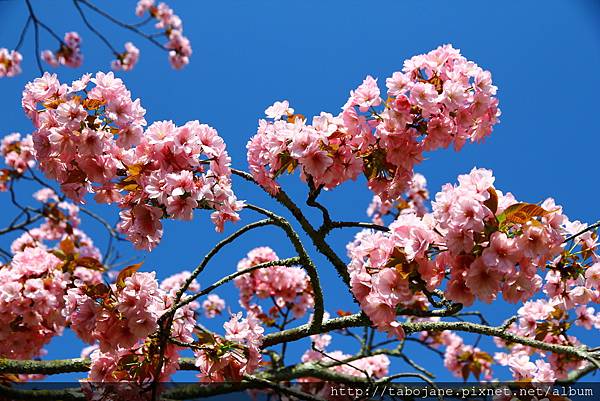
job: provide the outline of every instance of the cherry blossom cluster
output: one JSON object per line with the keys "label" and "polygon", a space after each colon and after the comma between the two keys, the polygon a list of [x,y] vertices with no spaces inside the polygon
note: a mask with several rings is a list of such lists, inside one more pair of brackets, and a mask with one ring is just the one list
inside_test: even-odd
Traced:
{"label": "cherry blossom cluster", "polygon": [[124,46],[125,47],[125,51],[117,56],[117,59],[112,61],[111,66],[113,70],[118,70],[129,71],[133,69],[139,60],[139,56],[140,52],[138,48],[131,42],[126,42]]}
{"label": "cherry blossom cluster", "polygon": [[[543,291],[548,297],[527,302],[517,311],[518,320],[509,327],[509,332],[549,343],[573,346],[581,345],[580,340],[567,332],[574,324],[588,330],[595,328],[600,330],[600,313],[588,304],[597,304],[600,299],[600,263],[596,262],[591,265],[583,267],[575,263],[568,265],[551,266],[545,277]],[[586,362],[560,354],[541,352],[533,348],[517,344],[510,344],[497,340],[497,345],[509,348],[509,353],[500,352],[496,354],[496,359],[499,364],[509,367],[515,380],[528,380],[541,383],[549,383],[567,378],[569,372],[584,366]],[[573,222],[568,228],[580,229],[581,225]],[[542,358],[531,361],[531,357],[539,353]],[[579,241],[584,242],[586,237],[592,239],[592,235],[586,235]],[[598,245],[594,242],[590,249],[596,249]],[[566,252],[561,259],[566,257]]]}
{"label": "cherry blossom cluster", "polygon": [[64,314],[69,320],[71,329],[83,340],[91,344],[98,341],[101,352],[122,348],[130,348],[140,340],[144,338],[157,329],[157,320],[164,310],[164,301],[155,278],[155,273],[142,273],[136,272],[130,277],[125,278],[121,284],[111,288],[103,284],[95,286],[80,285],[67,291],[66,304]]}
{"label": "cherry blossom cluster", "polygon": [[79,68],[83,62],[83,55],[81,52],[81,44],[82,40],[77,32],[66,32],[58,50],[54,52],[50,50],[44,50],[41,54],[42,59],[52,67],[57,67],[61,65],[73,68]]}
{"label": "cherry blossom cluster", "polygon": [[0,355],[14,359],[28,359],[39,355],[42,348],[53,337],[61,334],[65,326],[65,322],[60,312],[64,304],[63,296],[68,279],[67,274],[60,269],[61,263],[60,259],[43,249],[37,248],[28,248],[16,254],[8,267],[0,268]]}
{"label": "cherry blossom cluster", "polygon": [[7,168],[0,169],[0,192],[4,192],[8,190],[8,183],[12,180],[21,177],[26,170],[35,167],[35,160],[32,136],[28,135],[23,137],[18,133],[13,133],[4,137],[0,142],[0,154],[3,158]]}
{"label": "cherry blossom cluster", "polygon": [[478,380],[488,380],[492,379],[492,371],[491,367],[494,360],[488,353],[475,346],[465,344],[462,337],[451,331],[447,330],[437,333],[421,332],[421,341],[430,346],[436,348],[441,346],[445,347],[444,354],[444,365],[455,377],[460,378],[466,381],[471,374]]}
{"label": "cherry blossom cluster", "polygon": [[512,303],[529,299],[540,289],[543,280],[537,273],[538,268],[544,268],[546,263],[561,253],[565,233],[564,224],[567,220],[562,211],[550,198],[538,205],[518,203],[511,193],[504,194],[493,187],[494,179],[491,170],[473,169],[470,174],[458,176],[459,185],[446,184],[436,196],[432,205],[437,231],[444,235],[446,250],[441,256],[440,267],[450,266],[450,278],[447,284],[446,297],[469,306],[476,298],[488,303],[494,301],[501,290],[505,300]]}
{"label": "cherry blossom cluster", "polygon": [[[308,309],[314,306],[314,298],[309,278],[305,270],[299,267],[273,266],[267,268],[259,269],[235,278],[235,284],[240,292],[240,305],[249,311],[253,311],[259,319],[266,323],[271,322],[278,318],[284,309],[290,309],[294,317],[299,318],[305,315]],[[260,247],[252,250],[238,264],[238,271],[242,271],[262,263],[272,262],[280,259],[270,247]],[[265,313],[257,302],[262,299],[272,299],[274,305]]]}
{"label": "cherry blossom cluster", "polygon": [[16,50],[9,50],[5,48],[0,48],[0,78],[7,77],[13,77],[21,73],[21,69],[22,55]]}
{"label": "cherry blossom cluster", "polygon": [[419,216],[410,208],[389,225],[389,232],[364,231],[358,234],[356,240],[348,246],[351,262],[348,267],[351,277],[352,289],[363,310],[379,328],[401,337],[402,333],[396,320],[397,308],[421,309],[423,291],[432,291],[439,288],[447,275],[450,275],[445,287],[445,295],[447,299],[470,306],[476,298],[490,304],[501,291],[505,300],[514,303],[531,298],[542,287],[542,280],[537,271],[563,252],[562,244],[567,232],[565,226],[567,220],[551,198],[538,205],[518,203],[510,193],[505,195],[493,187],[494,179],[490,170],[473,169],[470,174],[459,176],[459,185],[446,184],[436,196],[432,204],[433,212]]}
{"label": "cherry blossom cluster", "polygon": [[[129,348],[119,348],[104,353],[98,348],[90,354],[91,366],[87,381],[91,383],[103,383],[92,393],[96,396],[104,393],[108,396],[119,396],[114,400],[126,397],[128,399],[144,401],[150,400],[150,385],[151,381],[164,382],[169,380],[170,376],[176,372],[179,366],[178,361],[182,347],[169,343],[164,346],[162,355],[163,363],[157,377],[158,362],[161,354],[159,347],[159,341],[157,337],[149,337],[142,341],[137,343],[135,347]],[[187,326],[193,326],[193,319]],[[109,385],[114,382],[114,387]]]}
{"label": "cherry blossom cluster", "polygon": [[260,349],[262,344],[264,329],[252,311],[248,312],[247,317],[243,319],[241,311],[224,324],[225,336],[221,337],[206,334],[207,340],[195,350],[196,364],[200,371],[199,377],[202,382],[209,382],[240,381],[244,375],[252,373],[259,365],[262,359]]}
{"label": "cherry blossom cluster", "polygon": [[225,301],[216,294],[209,294],[206,300],[204,300],[202,304],[202,308],[204,312],[204,316],[207,318],[213,318],[221,314],[225,307]]}
{"label": "cherry blossom cluster", "polygon": [[13,133],[6,136],[0,141],[0,155],[2,155],[4,159],[4,163],[18,174],[23,174],[26,170],[35,166],[34,151],[32,136],[28,135],[23,137],[18,133]]}
{"label": "cherry blossom cluster", "polygon": [[367,213],[375,224],[384,225],[384,217],[390,215],[395,218],[400,213],[412,211],[419,216],[423,216],[427,211],[427,207],[425,203],[429,198],[429,193],[427,189],[427,182],[425,177],[421,174],[415,173],[409,184],[408,188],[403,196],[397,199],[393,200],[382,201],[378,195],[374,195],[372,201],[367,210]]}
{"label": "cherry blossom cluster", "polygon": [[98,348],[89,355],[91,362],[90,370],[87,378],[82,381],[82,389],[88,400],[98,400],[115,401],[125,399],[135,401],[151,401],[152,386],[157,385],[158,392],[162,391],[164,382],[178,369],[179,347],[168,343],[163,352],[163,364],[157,378],[158,361],[160,354],[157,342],[153,337],[131,349],[118,349],[111,352],[103,353]]}
{"label": "cherry blossom cluster", "polygon": [[169,51],[169,60],[173,68],[180,69],[189,64],[189,59],[192,53],[192,49],[189,39],[183,35],[183,25],[181,20],[166,3],[161,2],[156,5],[154,0],[139,0],[136,7],[136,15],[142,17],[147,13],[157,21],[155,27],[164,32],[164,35],[169,39],[165,46]]}
{"label": "cherry blossom cluster", "polygon": [[[558,379],[565,379],[569,371],[583,366],[585,362],[577,359],[573,359],[563,355],[551,353],[541,352],[541,358],[531,361],[531,357],[539,351],[520,344],[508,344],[509,353],[499,352],[495,355],[496,362],[503,366],[508,366],[513,376],[516,381],[529,381],[543,383],[552,383]],[[559,304],[552,300],[539,299],[534,301],[528,301],[518,310],[518,320],[509,327],[509,332],[537,339],[549,343],[578,346],[580,342],[573,336],[565,334],[570,325],[567,321],[568,313]],[[496,344],[502,348],[508,345],[502,341],[496,340]],[[542,358],[547,357],[547,361]]]}
{"label": "cherry blossom cluster", "polygon": [[357,234],[355,240],[346,246],[351,260],[348,269],[351,279],[352,292],[360,304],[362,309],[379,329],[402,339],[405,335],[396,317],[398,308],[417,310],[427,309],[428,304],[427,299],[421,290],[416,290],[409,279],[419,275],[428,278],[427,282],[438,285],[444,277],[438,273],[426,254],[430,246],[441,242],[442,238],[433,230],[433,220],[429,218],[420,218],[413,213],[403,213],[389,227],[390,231],[385,233],[365,230]]}
{"label": "cherry blossom cluster", "polygon": [[[158,377],[156,377],[161,350],[160,337],[155,335],[158,329],[158,318],[173,305],[175,294],[189,276],[189,272],[183,272],[166,279],[159,285],[155,277],[155,273],[137,272],[133,271],[140,266],[131,266],[120,273],[115,283],[108,286],[104,284],[88,285],[80,283],[75,287],[68,290],[65,299],[66,304],[63,312],[75,333],[84,341],[91,344],[97,344],[97,348],[90,355],[92,362],[88,380],[92,382],[130,382],[138,384],[129,390],[139,392],[139,387],[153,380],[166,381],[178,369],[179,352],[184,348],[170,342],[163,346],[163,363]],[[200,306],[195,301],[176,310],[169,334],[172,339],[182,343],[191,343],[196,319],[196,310]],[[192,282],[191,289],[199,289],[197,282]],[[119,394],[123,395],[123,389],[119,387]]]}
{"label": "cherry blossom cluster", "polygon": [[43,353],[42,347],[53,337],[62,333],[66,322],[60,311],[64,308],[64,296],[69,287],[73,286],[74,281],[80,281],[92,285],[102,282],[101,272],[104,268],[100,261],[100,253],[86,234],[79,229],[78,208],[67,202],[59,202],[57,197],[50,189],[44,189],[34,195],[39,201],[44,202],[45,218],[41,226],[28,230],[12,242],[11,250],[14,255],[10,263],[0,268],[0,318],[2,329],[0,329],[0,356],[15,359],[29,359]]}
{"label": "cherry blossom cluster", "polygon": [[169,121],[153,123],[144,133],[145,111],[138,100],[132,101],[130,93],[120,79],[114,77],[112,72],[106,74],[99,72],[93,78],[88,74],[69,85],[61,84],[54,75],[47,74],[26,85],[22,102],[25,111],[36,127],[33,137],[36,158],[44,174],[60,183],[62,191],[73,200],[82,201],[86,193],[95,194],[96,201],[103,203],[117,203],[122,210],[119,228],[137,248],[151,250],[162,238],[162,218],[191,220],[195,208],[214,209],[211,217],[218,230],[222,231],[225,220],[239,220],[237,212],[242,206],[233,193],[231,187],[230,160],[223,141],[213,128],[195,121],[189,122],[179,128]]}
{"label": "cherry blossom cluster", "polygon": [[338,117],[324,112],[313,118],[311,126],[301,114],[294,114],[287,101],[277,102],[266,110],[266,116],[273,121],[260,120],[258,131],[247,145],[250,170],[257,181],[272,193],[279,191],[275,179],[284,172],[292,172],[299,166],[302,179],[311,179],[315,186],[330,189],[350,179],[355,179],[362,173],[367,177],[369,188],[385,202],[398,198],[408,187],[413,175],[413,167],[423,159],[423,152],[447,147],[452,144],[458,150],[468,141],[477,142],[490,134],[499,114],[496,87],[492,85],[491,74],[461,56],[458,50],[446,44],[427,54],[416,56],[406,61],[402,72],[396,72],[385,81],[388,91],[387,100],[382,99],[376,80],[370,76],[353,92]]}

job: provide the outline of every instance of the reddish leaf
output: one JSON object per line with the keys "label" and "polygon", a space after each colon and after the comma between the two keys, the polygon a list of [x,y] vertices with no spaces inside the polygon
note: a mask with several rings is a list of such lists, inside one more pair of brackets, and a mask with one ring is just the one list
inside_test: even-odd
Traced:
{"label": "reddish leaf", "polygon": [[493,187],[491,187],[487,190],[490,196],[484,203],[484,205],[490,209],[494,215],[496,214],[498,206],[498,197],[497,193]]}
{"label": "reddish leaf", "polygon": [[101,271],[105,270],[105,268],[103,264],[95,258],[91,257],[80,257],[75,260],[75,265],[95,270]]}
{"label": "reddish leaf", "polygon": [[299,119],[302,120],[306,120],[306,118],[304,115],[300,114],[291,114],[293,115],[288,115],[288,122],[293,123],[297,120]]}
{"label": "reddish leaf", "polygon": [[463,365],[463,366],[461,370],[462,376],[462,377],[464,381],[467,381],[470,371],[469,366],[470,365],[467,364]]}
{"label": "reddish leaf", "polygon": [[139,263],[135,264],[127,267],[120,272],[117,277],[116,284],[118,288],[123,288],[125,285],[125,279],[132,276],[133,274],[139,270],[139,268],[143,265],[143,261]]}
{"label": "reddish leaf", "polygon": [[61,251],[62,251],[67,255],[71,255],[75,253],[75,245],[71,238],[69,237],[66,238],[60,242],[59,247]]}
{"label": "reddish leaf", "polygon": [[498,221],[504,224],[508,223],[519,224],[524,224],[532,220],[536,217],[543,217],[557,210],[548,211],[538,205],[526,203],[517,203],[508,207],[502,214],[498,216]]}
{"label": "reddish leaf", "polygon": [[89,110],[95,110],[99,108],[105,104],[105,100],[88,99],[90,98],[83,100],[83,107]]}
{"label": "reddish leaf", "polygon": [[87,286],[85,290],[85,293],[92,298],[96,299],[101,298],[106,298],[110,292],[110,291],[109,287],[102,283],[100,283],[95,285]]}

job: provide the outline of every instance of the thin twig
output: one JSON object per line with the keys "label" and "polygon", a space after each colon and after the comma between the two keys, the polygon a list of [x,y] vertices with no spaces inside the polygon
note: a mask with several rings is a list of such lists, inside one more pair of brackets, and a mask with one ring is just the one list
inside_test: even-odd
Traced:
{"label": "thin twig", "polygon": [[563,242],[564,243],[568,242],[583,234],[587,232],[595,229],[599,227],[600,227],[600,221],[597,221],[597,222],[583,229],[577,233],[566,238]]}
{"label": "thin twig", "polygon": [[19,36],[19,38],[17,44],[14,49],[17,51],[19,51],[24,41],[25,36],[32,21],[32,19],[31,14],[27,19],[27,20]]}
{"label": "thin twig", "polygon": [[89,21],[85,15],[78,2],[78,0],[73,0],[73,4],[74,4],[84,23],[88,28],[92,32],[110,49],[115,56],[119,56],[118,52],[112,45],[105,36],[96,29]]}
{"label": "thin twig", "polygon": [[169,50],[162,44],[153,38],[138,29],[135,25],[131,25],[123,22],[115,18],[108,13],[97,7],[93,4],[86,0],[74,0],[84,4],[92,10],[98,14],[104,17],[119,26],[123,28],[127,29],[148,40],[155,45],[163,50]]}

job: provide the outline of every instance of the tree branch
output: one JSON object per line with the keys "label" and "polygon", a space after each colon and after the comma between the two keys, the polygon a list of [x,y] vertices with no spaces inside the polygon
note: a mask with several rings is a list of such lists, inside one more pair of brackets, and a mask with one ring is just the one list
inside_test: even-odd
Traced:
{"label": "tree branch", "polygon": [[323,236],[312,226],[298,207],[281,188],[276,195],[269,193],[259,184],[255,181],[251,174],[237,169],[231,169],[232,173],[256,185],[288,209],[301,226],[304,231],[311,239],[316,249],[330,261],[348,288],[350,287],[350,278],[346,265],[333,250],[325,240]]}

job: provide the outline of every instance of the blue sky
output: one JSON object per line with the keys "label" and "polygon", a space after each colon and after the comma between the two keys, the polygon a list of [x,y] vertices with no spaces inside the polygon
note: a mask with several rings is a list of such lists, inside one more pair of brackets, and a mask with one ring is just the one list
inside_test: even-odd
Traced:
{"label": "blue sky", "polygon": [[[383,80],[402,67],[403,60],[450,42],[467,57],[492,72],[494,82],[499,88],[501,119],[490,138],[480,145],[469,145],[459,153],[450,150],[433,153],[416,169],[427,177],[431,193],[475,166],[494,169],[497,189],[513,192],[521,201],[538,202],[552,195],[572,219],[593,222],[599,218],[597,177],[598,131],[596,124],[600,78],[600,6],[592,0],[566,1],[555,0],[514,2],[446,1],[413,2],[381,1],[369,6],[357,0],[317,2],[241,1],[198,2],[174,0],[168,2],[183,19],[186,36],[191,39],[194,51],[190,66],[178,73],[169,67],[165,54],[143,40],[90,14],[92,20],[119,50],[130,39],[143,51],[135,71],[119,74],[147,110],[147,121],[169,119],[179,124],[196,119],[215,127],[225,139],[235,167],[246,168],[245,144],[254,133],[265,108],[277,100],[288,99],[297,112],[310,116],[326,111],[336,113],[345,102],[349,93],[368,73]],[[222,236],[215,233],[206,213],[197,213],[194,222],[166,222],[163,242],[150,255],[122,246],[123,255],[145,261],[144,269],[155,270],[161,279],[179,270],[193,268]],[[108,69],[112,57],[108,49],[83,26],[70,0],[31,1],[41,19],[61,34],[74,29],[83,35],[84,66],[79,69],[56,69],[61,79],[68,82],[84,73]],[[20,109],[20,94],[25,83],[38,74],[33,57],[33,36],[31,30],[24,45],[24,73],[16,78],[0,80],[0,134],[31,132],[32,126]],[[292,256],[292,249],[277,230],[266,228],[228,248],[214,260],[200,280],[205,287],[225,273],[234,271],[237,262],[251,247],[269,245],[282,257]],[[336,219],[367,219],[364,212],[371,196],[361,179],[322,196]],[[13,48],[27,14],[23,1],[0,1],[0,47]],[[338,283],[332,267],[312,250],[322,279],[328,311],[353,308],[345,290]],[[48,346],[49,358],[75,357],[80,353],[73,335],[67,332]],[[238,180],[235,188],[239,198],[285,213],[262,193]],[[105,9],[122,20],[136,22],[134,0],[105,2]],[[416,359],[437,374],[440,380],[451,378],[435,355],[419,353]],[[303,203],[305,188],[296,176],[282,180],[291,195]],[[482,306],[481,310],[494,311],[490,319],[494,324],[514,313],[515,306]],[[107,235],[91,220],[84,227],[102,247]],[[232,285],[219,291],[234,311],[238,310],[236,289]],[[11,217],[8,195],[0,195],[0,224],[5,224]],[[333,245],[342,255],[353,230],[334,235]],[[89,206],[113,222],[118,216],[115,208],[93,205]],[[307,348],[306,342],[291,347],[288,362]],[[57,44],[45,35],[41,47],[54,49]],[[243,212],[243,223],[258,219],[251,212]],[[205,323],[217,329],[223,320]],[[0,245],[6,247],[10,238],[1,238]],[[228,232],[242,225],[229,225]],[[500,378],[507,373],[498,367]],[[307,214],[318,222],[315,212]],[[353,344],[343,339],[340,346]]]}

